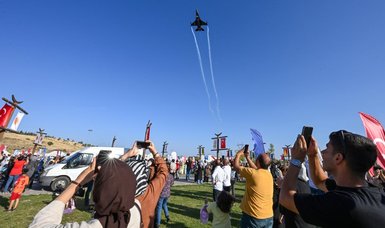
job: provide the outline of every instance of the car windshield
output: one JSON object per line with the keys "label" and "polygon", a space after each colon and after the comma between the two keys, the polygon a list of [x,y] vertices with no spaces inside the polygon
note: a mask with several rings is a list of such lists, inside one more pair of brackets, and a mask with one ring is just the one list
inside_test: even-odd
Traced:
{"label": "car windshield", "polygon": [[74,159],[80,155],[81,154],[77,152],[79,151],[72,153],[71,155],[63,159],[60,163],[61,164],[65,164],[69,161],[73,159]]}

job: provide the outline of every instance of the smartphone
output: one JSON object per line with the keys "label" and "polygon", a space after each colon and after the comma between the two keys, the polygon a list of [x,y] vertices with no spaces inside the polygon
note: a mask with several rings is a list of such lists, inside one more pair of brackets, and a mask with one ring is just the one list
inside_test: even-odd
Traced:
{"label": "smartphone", "polygon": [[101,150],[98,155],[97,157],[95,170],[94,171],[96,174],[98,171],[98,167],[103,165],[110,157],[108,156],[110,155],[112,151],[110,150]]}
{"label": "smartphone", "polygon": [[147,149],[150,145],[150,143],[148,142],[141,141],[137,141],[136,144],[138,149]]}
{"label": "smartphone", "polygon": [[247,153],[249,148],[249,145],[247,144],[245,144],[244,149],[244,153]]}
{"label": "smartphone", "polygon": [[312,135],[313,127],[305,126],[304,125],[302,131],[301,135],[303,135],[305,139],[307,146],[307,148],[310,144],[311,137]]}

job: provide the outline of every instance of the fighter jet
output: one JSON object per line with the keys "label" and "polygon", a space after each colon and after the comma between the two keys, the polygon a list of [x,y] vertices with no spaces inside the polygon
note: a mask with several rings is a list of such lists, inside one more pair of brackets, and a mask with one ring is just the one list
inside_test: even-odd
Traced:
{"label": "fighter jet", "polygon": [[202,26],[206,26],[208,24],[202,20],[201,19],[197,10],[196,11],[196,18],[194,22],[190,24],[192,25],[190,26],[196,26],[198,27],[194,30],[197,31],[204,31],[204,28],[203,30]]}

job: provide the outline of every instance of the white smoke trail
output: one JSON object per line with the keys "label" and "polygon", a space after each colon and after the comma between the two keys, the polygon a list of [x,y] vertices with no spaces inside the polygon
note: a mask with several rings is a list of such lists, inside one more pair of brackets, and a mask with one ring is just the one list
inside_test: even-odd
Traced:
{"label": "white smoke trail", "polygon": [[191,26],[191,29],[195,42],[197,50],[198,56],[199,61],[201,70],[202,77],[204,84],[206,93],[208,98],[209,108],[210,111],[213,115],[214,113],[214,112],[211,106],[211,100],[207,85],[205,77],[202,63],[201,56],[198,44],[193,28]]}
{"label": "white smoke trail", "polygon": [[210,67],[212,83],[216,99],[216,109],[219,120],[221,121],[221,117],[219,107],[219,100],[215,82],[214,77],[212,63],[211,52],[211,48],[209,34],[209,28],[207,25],[207,39],[208,43],[209,57]]}

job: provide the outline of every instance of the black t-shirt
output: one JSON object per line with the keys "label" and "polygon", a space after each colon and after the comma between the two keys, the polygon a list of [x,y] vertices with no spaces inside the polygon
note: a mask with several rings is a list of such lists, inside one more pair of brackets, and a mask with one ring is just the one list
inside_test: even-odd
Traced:
{"label": "black t-shirt", "polygon": [[[315,226],[309,224],[304,221],[301,217],[301,216],[287,209],[281,205],[281,211],[284,216],[284,220],[285,226],[287,228],[314,228]],[[298,179],[297,182],[296,189],[297,193],[302,194],[302,193],[306,194],[310,194],[311,192],[310,188],[308,183],[302,180]]]}
{"label": "black t-shirt", "polygon": [[[327,227],[363,227],[367,228],[376,227],[385,227],[385,193],[382,189],[370,185],[357,188],[353,188],[341,187],[334,184],[335,188],[334,190],[328,189],[330,191],[322,195],[299,194],[295,194],[294,197],[295,204],[302,218],[307,222],[318,226]],[[328,180],[329,184],[327,186],[333,186],[333,180]]]}

